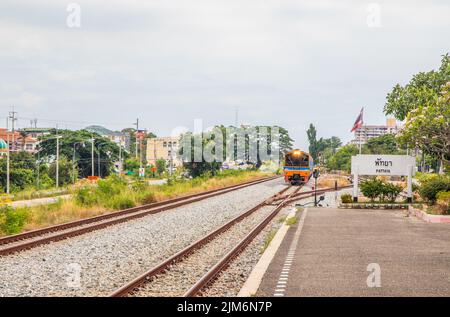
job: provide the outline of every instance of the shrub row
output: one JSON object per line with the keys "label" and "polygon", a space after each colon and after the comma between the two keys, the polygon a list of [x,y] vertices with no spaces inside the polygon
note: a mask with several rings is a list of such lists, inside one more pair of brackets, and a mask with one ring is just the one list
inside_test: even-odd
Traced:
{"label": "shrub row", "polygon": [[361,183],[361,193],[368,198],[373,202],[374,200],[378,198],[380,202],[387,201],[391,202],[395,202],[396,199],[403,189],[400,185],[395,185],[391,183],[382,180],[376,179],[370,179]]}
{"label": "shrub row", "polygon": [[421,181],[421,185],[419,189],[419,194],[423,199],[431,204],[434,204],[438,198],[437,195],[441,192],[446,192],[450,191],[450,176],[446,175],[441,175],[431,174],[434,175],[429,177]]}
{"label": "shrub row", "polygon": [[29,217],[29,214],[26,208],[19,208],[15,209],[9,206],[2,206],[0,209],[0,232],[9,235],[18,233],[21,231]]}

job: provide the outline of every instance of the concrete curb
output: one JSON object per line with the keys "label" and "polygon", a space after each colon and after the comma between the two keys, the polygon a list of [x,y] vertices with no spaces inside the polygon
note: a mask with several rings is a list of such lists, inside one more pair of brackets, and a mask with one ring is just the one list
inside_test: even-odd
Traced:
{"label": "concrete curb", "polygon": [[[248,278],[239,292],[237,297],[249,297],[254,296],[257,292],[262,281],[263,277],[267,270],[274,257],[290,227],[284,221],[282,225],[278,230],[274,237],[265,251],[250,274]],[[293,208],[286,218],[287,219],[294,217],[297,209]]]}
{"label": "concrete curb", "polygon": [[429,214],[424,211],[415,208],[411,206],[409,206],[408,211],[409,215],[412,215],[429,223],[450,223],[450,216],[442,215],[433,215]]}

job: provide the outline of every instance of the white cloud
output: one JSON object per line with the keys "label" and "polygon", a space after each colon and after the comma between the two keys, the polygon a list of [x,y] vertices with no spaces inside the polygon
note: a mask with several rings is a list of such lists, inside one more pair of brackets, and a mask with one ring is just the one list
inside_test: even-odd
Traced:
{"label": "white cloud", "polygon": [[338,135],[345,139],[352,138],[347,130],[362,105],[366,105],[368,122],[383,122],[382,108],[386,94],[396,82],[404,82],[415,72],[437,67],[441,54],[450,51],[448,40],[450,7],[447,1],[380,1],[382,28],[370,29],[366,23],[368,1],[230,0],[165,0],[119,1],[81,0],[81,29],[69,29],[66,25],[66,3],[47,0],[1,0],[0,11],[6,13],[0,20],[0,95],[0,106],[15,102],[17,110],[25,116],[88,122],[130,124],[139,115],[144,125],[160,134],[169,134],[173,127],[190,125],[194,118],[202,117],[209,124],[234,122],[234,109],[238,105],[243,120],[253,123],[273,123],[292,128],[300,144],[305,144],[302,130],[312,122],[318,126],[320,135]]}

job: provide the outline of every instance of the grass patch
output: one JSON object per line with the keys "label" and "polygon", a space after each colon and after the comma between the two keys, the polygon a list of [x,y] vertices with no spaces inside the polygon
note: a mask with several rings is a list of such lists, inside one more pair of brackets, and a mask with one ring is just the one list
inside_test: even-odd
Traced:
{"label": "grass patch", "polygon": [[73,197],[69,199],[60,199],[56,202],[51,204],[19,208],[15,209],[16,213],[4,212],[0,213],[0,236],[17,233],[95,216],[132,207],[155,202],[221,188],[259,179],[273,175],[256,171],[225,171],[214,177],[201,177],[193,179],[179,180],[164,185],[148,185],[143,182],[135,182],[130,184],[124,179],[114,176],[101,180],[97,184],[88,182],[83,183],[73,189]]}
{"label": "grass patch", "polygon": [[60,189],[58,190],[54,189],[42,190],[38,190],[34,188],[27,188],[22,191],[18,192],[13,195],[13,200],[15,201],[28,200],[40,198],[54,197],[69,194],[69,189]]}
{"label": "grass patch", "polygon": [[291,226],[297,223],[298,219],[298,217],[296,216],[295,216],[288,218],[286,221],[286,225]]}
{"label": "grass patch", "polygon": [[10,235],[18,233],[22,230],[26,222],[29,217],[29,212],[26,208],[22,208],[14,209],[12,207],[4,206],[0,208],[0,232],[7,235]]}
{"label": "grass patch", "polygon": [[267,248],[268,247],[275,236],[277,232],[277,230],[276,229],[272,229],[267,235],[264,240],[263,245],[262,245],[260,253],[262,254]]}

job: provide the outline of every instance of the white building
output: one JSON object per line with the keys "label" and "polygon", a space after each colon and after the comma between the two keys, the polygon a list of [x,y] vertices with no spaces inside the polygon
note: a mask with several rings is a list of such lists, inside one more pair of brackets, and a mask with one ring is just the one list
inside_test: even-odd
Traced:
{"label": "white building", "polygon": [[398,125],[395,118],[387,118],[386,121],[386,125],[364,125],[360,128],[355,130],[354,135],[354,139],[348,143],[357,145],[360,143],[365,144],[369,139],[381,136],[387,134],[397,134],[400,129],[400,125]]}

